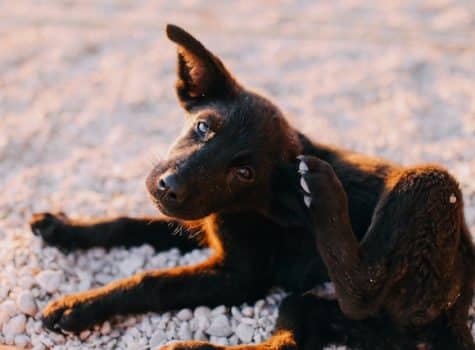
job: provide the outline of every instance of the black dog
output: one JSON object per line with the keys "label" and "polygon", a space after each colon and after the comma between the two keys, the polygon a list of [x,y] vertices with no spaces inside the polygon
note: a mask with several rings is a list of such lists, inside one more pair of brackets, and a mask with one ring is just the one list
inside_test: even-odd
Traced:
{"label": "black dog", "polygon": [[[199,265],[147,272],[83,293],[63,297],[47,306],[43,313],[45,327],[77,332],[117,314],[129,314],[205,305],[237,304],[263,297],[270,287],[279,285],[294,293],[282,303],[274,336],[262,344],[238,346],[238,349],[321,349],[328,344],[343,344],[360,349],[475,349],[468,325],[468,310],[472,300],[475,265],[474,249],[464,218],[462,196],[457,183],[447,171],[437,166],[424,166],[408,168],[313,142],[289,125],[278,108],[266,99],[240,86],[217,57],[181,28],[168,25],[167,36],[178,45],[178,68],[177,95],[187,114],[187,130],[171,150],[168,160],[156,166],[147,179],[147,188],[160,211],[172,218],[160,220],[121,218],[91,223],[76,222],[63,215],[35,214],[31,223],[33,231],[40,234],[47,243],[64,248],[128,246],[150,243],[159,251],[178,246],[183,251],[203,246],[212,247],[215,255]],[[335,284],[336,300],[319,298],[314,288],[329,279]],[[224,349],[207,343],[185,342],[166,346],[175,349]],[[179,226],[190,232],[190,239],[173,234]]]}

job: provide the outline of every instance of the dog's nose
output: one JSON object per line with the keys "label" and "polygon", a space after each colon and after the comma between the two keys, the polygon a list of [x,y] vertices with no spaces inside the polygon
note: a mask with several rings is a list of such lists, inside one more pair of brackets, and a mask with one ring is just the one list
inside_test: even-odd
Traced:
{"label": "dog's nose", "polygon": [[157,185],[159,193],[163,196],[161,197],[174,202],[181,203],[185,196],[185,186],[179,182],[176,174],[172,174],[168,173],[161,176],[159,180]]}

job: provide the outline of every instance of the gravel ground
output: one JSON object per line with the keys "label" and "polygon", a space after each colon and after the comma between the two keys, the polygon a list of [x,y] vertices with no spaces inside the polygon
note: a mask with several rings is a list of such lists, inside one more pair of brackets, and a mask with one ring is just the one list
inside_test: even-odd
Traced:
{"label": "gravel ground", "polygon": [[114,320],[78,337],[50,334],[41,329],[38,312],[48,301],[66,293],[88,289],[144,269],[188,264],[205,258],[209,251],[195,251],[182,257],[176,250],[157,254],[148,246],[125,250],[76,252],[65,256],[56,249],[46,247],[28,231],[27,222],[33,211],[63,210],[73,217],[156,214],[145,193],[144,179],[155,158],[163,156],[180,127],[182,115],[172,89],[174,81],[175,49],[165,38],[163,27],[167,21],[185,26],[222,57],[243,83],[266,92],[285,109],[295,124],[320,141],[334,143],[403,163],[439,162],[459,178],[465,195],[466,213],[470,227],[475,232],[475,6],[473,0],[380,1],[269,1],[253,2],[112,0],[108,1],[45,0],[0,1],[0,277],[0,342],[35,349],[91,349],[96,348],[147,349],[174,339],[199,338],[221,343],[259,341],[271,332],[277,313],[276,306],[284,294],[278,290],[257,304],[210,310],[202,308]]}

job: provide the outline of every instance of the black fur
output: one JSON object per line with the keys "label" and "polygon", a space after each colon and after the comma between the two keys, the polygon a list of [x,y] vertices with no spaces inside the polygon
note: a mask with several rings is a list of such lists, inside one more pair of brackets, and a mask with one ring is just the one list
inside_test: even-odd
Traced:
{"label": "black fur", "polygon": [[[329,344],[344,344],[356,349],[475,349],[468,325],[468,311],[472,300],[475,263],[474,248],[463,216],[463,199],[457,183],[446,170],[432,165],[409,168],[313,142],[289,125],[278,108],[265,98],[240,86],[217,57],[181,28],[169,25],[166,34],[178,45],[177,94],[187,113],[186,130],[171,150],[169,159],[157,165],[146,180],[153,201],[168,218],[155,220],[122,218],[87,223],[72,220],[63,214],[36,213],[31,222],[32,229],[49,244],[68,249],[94,247],[131,246],[148,243],[161,250],[177,247],[183,251],[205,246],[214,249],[214,255],[200,265],[147,272],[83,293],[66,296],[48,305],[43,313],[45,327],[78,332],[114,315],[159,311],[201,305],[236,304],[261,298],[273,286],[278,285],[293,293],[282,303],[275,334],[263,344],[239,346],[235,349],[320,349]],[[225,347],[200,342],[185,342],[168,345],[167,349],[221,349]],[[315,287],[329,279],[335,284],[336,300],[320,298]],[[302,176],[307,186],[301,187]]]}

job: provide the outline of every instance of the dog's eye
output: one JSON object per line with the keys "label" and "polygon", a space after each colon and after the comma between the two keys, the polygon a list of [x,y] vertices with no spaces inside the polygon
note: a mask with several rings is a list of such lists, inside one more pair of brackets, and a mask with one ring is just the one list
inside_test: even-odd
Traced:
{"label": "dog's eye", "polygon": [[200,137],[206,137],[209,131],[209,126],[206,122],[202,121],[199,121],[196,125],[196,131]]}
{"label": "dog's eye", "polygon": [[240,179],[241,180],[248,182],[252,181],[254,178],[254,172],[252,168],[250,167],[244,166],[246,167],[239,167],[235,169],[235,172],[236,174]]}

